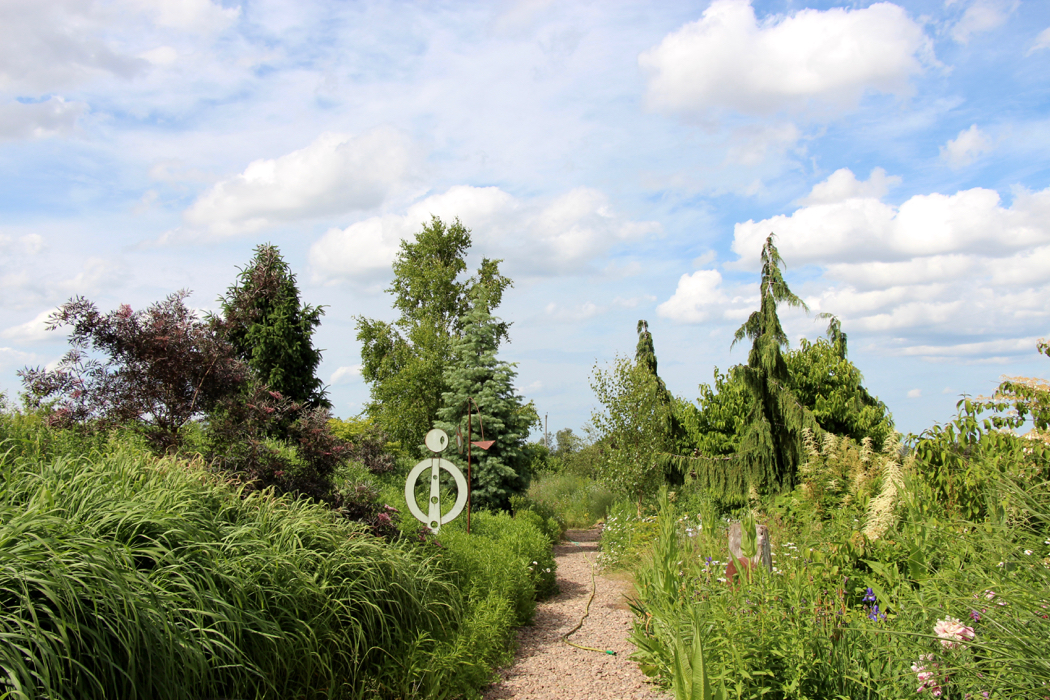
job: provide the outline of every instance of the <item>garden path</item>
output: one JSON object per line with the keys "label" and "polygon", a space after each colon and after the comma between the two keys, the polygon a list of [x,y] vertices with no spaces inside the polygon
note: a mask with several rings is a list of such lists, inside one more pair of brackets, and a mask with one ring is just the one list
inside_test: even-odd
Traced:
{"label": "garden path", "polygon": [[538,604],[533,624],[519,629],[517,638],[518,646],[514,664],[499,671],[501,680],[487,689],[483,696],[485,700],[529,699],[534,700],[589,700],[596,699],[668,700],[669,696],[650,684],[629,656],[634,648],[626,639],[631,626],[632,616],[624,600],[626,583],[597,573],[594,578],[596,593],[584,625],[570,638],[575,644],[616,651],[616,656],[573,648],[560,639],[577,624],[584,613],[592,588],[592,565],[598,553],[599,529],[566,531],[566,541],[554,547],[560,593]]}

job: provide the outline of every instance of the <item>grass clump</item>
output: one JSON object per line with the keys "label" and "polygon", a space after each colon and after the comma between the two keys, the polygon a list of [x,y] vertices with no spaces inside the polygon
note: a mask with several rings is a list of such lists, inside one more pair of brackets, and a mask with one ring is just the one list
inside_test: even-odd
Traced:
{"label": "grass clump", "polygon": [[440,539],[384,541],[322,504],[264,491],[249,492],[210,473],[200,461],[151,456],[130,440],[79,436],[32,423],[31,416],[3,416],[0,427],[0,629],[0,696],[10,698],[238,698],[473,697],[492,676],[492,666],[507,657],[513,626],[529,620],[536,595],[548,592],[554,580],[549,540],[533,524],[504,515],[474,514],[477,534],[443,530]]}
{"label": "grass clump", "polygon": [[614,500],[614,495],[607,487],[587,476],[566,471],[559,473],[543,473],[534,478],[528,492],[529,500],[553,512],[564,524],[567,528],[589,528],[605,518]]}

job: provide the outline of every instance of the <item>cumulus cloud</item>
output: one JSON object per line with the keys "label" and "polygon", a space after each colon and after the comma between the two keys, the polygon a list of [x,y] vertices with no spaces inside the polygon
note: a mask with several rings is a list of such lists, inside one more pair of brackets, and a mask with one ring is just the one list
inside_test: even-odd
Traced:
{"label": "cumulus cloud", "polygon": [[657,311],[660,316],[684,323],[699,323],[715,318],[721,318],[730,300],[722,289],[722,275],[716,270],[702,269],[690,274],[683,274],[673,295],[657,307]]}
{"label": "cumulus cloud", "polygon": [[48,340],[53,335],[46,330],[46,324],[48,319],[55,310],[50,308],[41,312],[32,319],[26,322],[6,329],[0,333],[0,337],[14,340],[20,342],[34,342]]}
{"label": "cumulus cloud", "polygon": [[871,172],[867,181],[859,181],[851,170],[844,168],[837,170],[826,180],[814,186],[810,194],[798,202],[805,205],[822,204],[832,204],[856,198],[871,198],[880,199],[888,193],[891,188],[900,184],[901,180],[900,176],[887,176],[885,169],[876,167]]}
{"label": "cumulus cloud", "polygon": [[[975,188],[948,195],[937,193],[913,196],[899,206],[889,205],[874,197],[853,197],[841,201],[805,206],[790,214],[736,224],[732,248],[741,258],[737,266],[757,270],[761,246],[770,232],[777,233],[779,252],[793,265],[812,264],[856,263],[859,256],[866,262],[904,262],[919,256],[946,255],[967,253],[1000,256],[1050,243],[1050,189],[1035,192],[1016,190],[1012,207],[1003,207],[998,191],[982,188]],[[814,187],[814,192],[832,188],[829,183]]]}
{"label": "cumulus cloud", "polygon": [[648,75],[648,101],[654,109],[705,115],[725,110],[751,114],[766,114],[785,109],[793,110],[814,106],[839,109],[853,106],[868,90],[901,95],[909,91],[909,77],[922,71],[925,63],[933,59],[922,27],[895,4],[880,2],[863,9],[801,10],[791,15],[771,17],[759,23],[749,0],[715,0],[697,21],[685,25],[639,57],[639,63]]}
{"label": "cumulus cloud", "polygon": [[983,132],[978,129],[977,125],[973,124],[969,129],[961,131],[954,140],[949,140],[940,150],[941,158],[953,168],[960,168],[970,164],[980,156],[991,151],[993,147],[991,139]]}
{"label": "cumulus cloud", "polygon": [[974,0],[966,9],[962,16],[953,26],[951,30],[952,38],[961,43],[967,43],[973,35],[992,30],[1004,24],[1009,17],[1019,6],[1018,0]]}
{"label": "cumulus cloud", "polygon": [[[1050,188],[1034,192],[1017,188],[1008,207],[995,190],[976,188],[949,195],[937,193],[915,195],[896,207],[875,196],[884,189],[885,174],[858,184],[850,171],[839,171],[813,189],[809,203],[790,214],[737,224],[732,248],[742,258],[731,266],[757,271],[759,250],[768,233],[775,232],[778,249],[790,268],[811,265],[819,271],[819,279],[807,274],[805,297],[814,310],[838,314],[851,331],[868,332],[894,338],[884,351],[940,359],[994,353],[999,357],[1033,352],[1033,337],[1050,319]],[[664,314],[686,323],[715,319],[735,305],[726,302],[720,279],[713,270],[684,275],[674,295],[660,307]]]}
{"label": "cumulus cloud", "polygon": [[921,389],[915,388],[917,389],[912,389],[907,392],[907,397],[912,399],[921,397],[922,393]]}
{"label": "cumulus cloud", "polygon": [[659,224],[628,220],[614,213],[605,194],[589,188],[577,188],[546,202],[523,201],[496,187],[455,186],[443,193],[430,196],[410,206],[405,214],[376,216],[342,229],[332,229],[311,247],[309,259],[315,274],[321,280],[371,280],[387,275],[402,240],[410,239],[434,214],[447,223],[457,217],[471,230],[475,250],[505,259],[508,269],[521,273],[541,275],[590,270],[589,265],[619,243],[652,235],[660,231]]}
{"label": "cumulus cloud", "polygon": [[336,369],[330,377],[329,384],[334,385],[347,384],[354,381],[361,376],[362,366],[359,364],[350,366],[342,366]]}
{"label": "cumulus cloud", "polygon": [[326,132],[304,148],[274,159],[259,159],[249,164],[243,173],[217,183],[200,196],[183,215],[189,224],[206,228],[214,235],[225,236],[252,232],[280,223],[371,209],[382,203],[391,191],[408,177],[413,164],[412,148],[406,136],[393,128],[381,127],[357,136]]}
{"label": "cumulus cloud", "polygon": [[0,140],[8,140],[64,136],[73,132],[78,118],[86,109],[85,103],[67,102],[60,97],[52,97],[45,101],[28,103],[14,102],[0,105]]}

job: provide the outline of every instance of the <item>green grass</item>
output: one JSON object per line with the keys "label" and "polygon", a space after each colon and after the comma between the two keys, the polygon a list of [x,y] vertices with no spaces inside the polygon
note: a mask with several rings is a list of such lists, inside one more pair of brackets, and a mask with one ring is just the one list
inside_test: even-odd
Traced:
{"label": "green grass", "polygon": [[481,531],[469,537],[452,529],[441,541],[387,543],[317,504],[261,492],[246,494],[212,474],[200,462],[146,456],[131,442],[63,435],[6,415],[0,426],[0,552],[0,698],[231,698],[478,697],[478,688],[492,678],[492,665],[506,659],[513,626],[527,620],[545,575],[522,562],[549,561],[550,543],[533,525],[504,516],[474,515]]}
{"label": "green grass", "polygon": [[[931,672],[944,698],[1025,698],[1049,695],[1050,671],[1050,549],[1046,484],[1013,484],[1007,479],[998,485],[1007,492],[994,500],[1003,504],[1012,498],[1014,517],[980,523],[942,518],[913,518],[907,503],[899,527],[884,540],[867,541],[848,508],[829,521],[768,519],[775,555],[773,572],[733,586],[724,579],[728,556],[724,523],[704,518],[701,530],[696,513],[685,513],[665,499],[650,529],[656,529],[651,549],[636,570],[636,624],[632,636],[642,668],[667,683],[682,686],[682,655],[702,641],[705,673],[714,692],[733,698],[871,698],[932,697],[932,685],[916,695],[921,672]],[[939,621],[954,618],[973,629],[974,638],[953,646],[942,644],[934,630]]]}
{"label": "green grass", "polygon": [[529,499],[553,511],[564,523],[567,528],[590,528],[605,517],[614,500],[613,492],[590,477],[565,472],[541,474],[534,479],[528,491]]}

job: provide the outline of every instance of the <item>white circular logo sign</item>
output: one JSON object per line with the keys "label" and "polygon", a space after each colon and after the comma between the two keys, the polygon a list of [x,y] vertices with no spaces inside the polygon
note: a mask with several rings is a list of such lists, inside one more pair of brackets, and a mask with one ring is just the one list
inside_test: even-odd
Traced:
{"label": "white circular logo sign", "polygon": [[[413,516],[437,533],[442,525],[454,519],[462,512],[467,500],[467,482],[461,471],[452,463],[447,460],[434,456],[415,465],[407,477],[404,493],[408,507]],[[458,491],[455,503],[450,511],[443,516],[441,515],[440,473],[442,469],[450,473],[455,481]],[[416,483],[428,468],[430,470],[426,477],[430,483],[428,506],[428,512],[424,513],[416,501]],[[447,435],[441,433],[447,444]],[[430,443],[430,433],[427,437],[428,447]]]}

